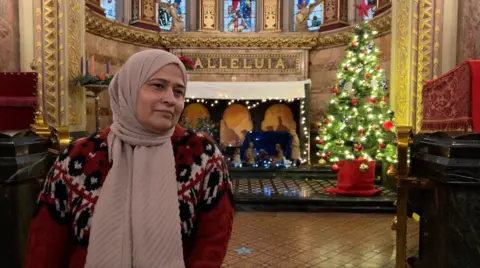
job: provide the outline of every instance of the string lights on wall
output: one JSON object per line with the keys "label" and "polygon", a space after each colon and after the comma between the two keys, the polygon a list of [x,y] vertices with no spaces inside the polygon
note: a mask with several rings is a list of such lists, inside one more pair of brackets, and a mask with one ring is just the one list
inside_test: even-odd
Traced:
{"label": "string lights on wall", "polygon": [[[304,144],[301,154],[300,162],[303,164],[308,162],[309,158],[309,128],[307,118],[306,103],[305,99],[296,98],[284,99],[276,97],[278,98],[268,98],[260,100],[229,99],[223,100],[226,101],[228,106],[236,103],[241,104],[248,108],[250,110],[258,107],[262,103],[270,102],[287,103],[291,103],[296,101],[300,101],[299,130],[300,142]],[[197,103],[202,104],[206,106],[213,107],[217,106],[221,100],[196,98],[193,96],[185,99],[185,103]]]}

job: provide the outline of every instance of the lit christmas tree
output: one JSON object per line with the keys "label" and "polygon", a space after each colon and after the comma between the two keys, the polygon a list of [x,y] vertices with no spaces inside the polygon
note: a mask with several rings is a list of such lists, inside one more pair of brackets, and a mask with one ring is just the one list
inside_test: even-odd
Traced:
{"label": "lit christmas tree", "polygon": [[[393,112],[389,110],[387,96],[387,83],[384,70],[380,69],[378,56],[380,52],[374,45],[374,37],[376,32],[371,29],[368,21],[364,21],[354,29],[355,35],[346,50],[346,59],[340,64],[337,76],[337,85],[333,90],[334,95],[327,108],[328,109],[317,139],[318,153],[321,157],[320,164],[332,164],[332,171],[338,171],[339,167],[336,163],[341,160],[364,160],[368,161],[375,160],[391,163],[396,163],[396,148],[393,143],[395,138]],[[364,3],[356,6],[362,16],[368,13],[368,7]],[[368,166],[364,163],[360,166],[360,170],[367,170]]]}

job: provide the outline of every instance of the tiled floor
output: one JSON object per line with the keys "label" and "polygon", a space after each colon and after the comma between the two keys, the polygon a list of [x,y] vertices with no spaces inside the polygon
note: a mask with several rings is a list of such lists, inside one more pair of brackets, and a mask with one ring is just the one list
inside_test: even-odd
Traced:
{"label": "tiled floor", "polygon": [[298,179],[283,179],[277,178],[273,179],[239,178],[233,180],[234,194],[236,196],[242,197],[246,196],[255,197],[261,197],[281,196],[287,198],[316,198],[320,197],[333,199],[366,200],[373,200],[394,201],[396,198],[396,193],[382,186],[375,186],[382,191],[378,196],[366,197],[348,197],[336,196],[325,192],[324,189],[329,188],[335,188],[337,183],[336,179],[329,180],[327,179],[318,180],[306,179],[302,180]]}
{"label": "tiled floor", "polygon": [[[395,232],[390,229],[392,214],[353,214],[331,213],[276,213],[254,212],[252,213],[238,213],[235,218],[232,238],[229,245],[229,249],[223,267],[237,268],[244,267],[271,267],[275,268],[314,267],[335,268],[344,267],[367,268],[387,268],[394,267],[395,251]],[[418,233],[418,224],[412,220],[409,224],[409,237],[408,248],[413,255],[419,246],[416,240]]]}

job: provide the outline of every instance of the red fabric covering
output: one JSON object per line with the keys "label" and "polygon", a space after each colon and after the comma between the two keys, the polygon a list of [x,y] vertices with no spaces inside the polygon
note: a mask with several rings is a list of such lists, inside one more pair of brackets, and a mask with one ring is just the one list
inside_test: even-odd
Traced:
{"label": "red fabric covering", "polygon": [[422,131],[468,131],[472,129],[475,131],[480,131],[480,110],[473,107],[479,107],[480,103],[480,61],[476,60],[463,62],[452,70],[436,79],[429,81],[424,85],[422,94],[423,102],[423,118]]}
{"label": "red fabric covering", "polygon": [[[353,196],[372,196],[381,193],[381,190],[374,188],[375,169],[376,161],[367,162],[363,160],[359,160],[347,161],[344,160],[337,163],[340,169],[337,176],[337,188],[324,189],[327,193],[335,194]],[[368,166],[368,171],[360,171],[360,165],[365,162]]]}
{"label": "red fabric covering", "polygon": [[472,92],[472,115],[473,131],[476,132],[480,132],[480,60],[471,60],[473,61],[469,61],[468,60],[471,71],[472,84],[471,88]]}
{"label": "red fabric covering", "polygon": [[0,83],[1,87],[0,94],[0,120],[0,131],[12,130],[29,129],[34,120],[35,107],[36,103],[37,77],[37,73],[0,73]]}

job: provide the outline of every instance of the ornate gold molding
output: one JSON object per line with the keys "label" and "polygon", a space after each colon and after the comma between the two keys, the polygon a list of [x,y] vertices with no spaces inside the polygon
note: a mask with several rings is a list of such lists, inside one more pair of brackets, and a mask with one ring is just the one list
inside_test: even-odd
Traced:
{"label": "ornate gold molding", "polygon": [[[355,26],[351,26],[332,31],[320,33],[224,33],[187,32],[179,34],[164,32],[157,32],[126,25],[121,23],[110,20],[91,11],[87,11],[86,18],[86,32],[106,38],[139,45],[156,48],[160,47],[171,48],[245,48],[321,48],[345,45],[349,42]],[[390,11],[373,18],[371,22],[372,27],[379,32],[378,36],[384,35],[390,32],[392,16]]]}

